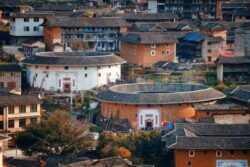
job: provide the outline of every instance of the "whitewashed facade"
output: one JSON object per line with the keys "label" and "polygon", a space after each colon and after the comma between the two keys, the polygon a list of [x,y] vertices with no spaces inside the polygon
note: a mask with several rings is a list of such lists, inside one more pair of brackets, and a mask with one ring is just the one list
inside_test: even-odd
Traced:
{"label": "whitewashed facade", "polygon": [[[40,89],[47,91],[56,91],[63,92],[76,91],[76,92],[84,90],[89,90],[98,87],[102,86],[109,83],[115,83],[116,81],[121,79],[121,65],[124,60],[118,57],[122,62],[110,62],[107,64],[97,63],[96,65],[92,64],[75,65],[73,62],[72,65],[54,64],[43,64],[23,63],[27,64],[27,81],[30,85],[32,87]],[[89,59],[97,59],[100,57],[94,57],[94,56]],[[110,56],[115,56],[114,54]],[[71,57],[72,59],[75,57]],[[107,57],[108,58],[109,54]]]}

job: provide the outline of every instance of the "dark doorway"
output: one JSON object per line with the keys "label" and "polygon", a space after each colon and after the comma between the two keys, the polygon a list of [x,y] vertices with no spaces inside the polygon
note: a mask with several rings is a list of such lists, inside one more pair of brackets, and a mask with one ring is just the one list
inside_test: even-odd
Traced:
{"label": "dark doorway", "polygon": [[146,130],[153,130],[153,122],[151,121],[146,121]]}

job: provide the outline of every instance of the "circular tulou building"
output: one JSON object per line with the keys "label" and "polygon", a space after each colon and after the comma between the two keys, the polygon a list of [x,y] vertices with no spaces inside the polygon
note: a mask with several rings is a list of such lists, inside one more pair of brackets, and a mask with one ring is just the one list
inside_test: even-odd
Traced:
{"label": "circular tulou building", "polygon": [[105,91],[100,93],[96,95],[96,99],[101,102],[101,113],[103,117],[108,118],[112,117],[122,119],[128,119],[132,128],[140,129],[149,128],[156,128],[161,127],[163,123],[170,122],[174,121],[180,118],[190,118],[195,115],[195,111],[193,106],[196,104],[213,103],[217,100],[225,97],[224,94],[210,87],[202,85],[178,84],[154,84],[145,83],[141,84],[126,84],[114,86]]}
{"label": "circular tulou building", "polygon": [[21,62],[27,67],[27,80],[31,87],[33,87],[48,91],[59,91],[63,92],[76,91],[87,90],[107,84],[111,82],[115,82],[121,79],[121,64],[125,63],[125,60],[113,54],[108,53],[92,52],[43,52],[27,58]]}

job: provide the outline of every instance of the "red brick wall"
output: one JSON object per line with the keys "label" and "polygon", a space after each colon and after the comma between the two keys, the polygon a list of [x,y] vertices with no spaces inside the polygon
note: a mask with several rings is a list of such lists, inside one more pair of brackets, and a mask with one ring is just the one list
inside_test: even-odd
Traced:
{"label": "red brick wall", "polygon": [[250,163],[250,153],[249,149],[245,155],[243,152],[243,150],[236,151],[236,149],[233,154],[229,153],[231,152],[229,151],[222,150],[222,157],[216,157],[216,150],[205,150],[207,151],[205,155],[204,150],[195,150],[195,156],[193,157],[189,157],[189,150],[175,150],[175,167],[189,167],[188,165],[188,161],[191,161],[192,163],[192,167],[216,167],[216,160],[248,160],[248,163]]}
{"label": "red brick wall", "polygon": [[177,119],[182,118],[189,118],[194,117],[195,113],[195,111],[191,104],[186,104],[178,105],[180,104],[166,105],[154,105],[150,106],[144,105],[133,105],[117,104],[102,102],[101,105],[101,115],[107,118],[111,116],[115,117],[119,117],[121,119],[128,119],[131,125],[137,122],[137,115],[139,110],[142,109],[149,109],[147,108],[159,109],[160,113],[160,120],[163,121],[169,121],[171,122]]}
{"label": "red brick wall", "polygon": [[54,27],[50,28],[48,27],[44,27],[44,40],[47,48],[52,51],[53,49],[53,44],[57,42],[55,41],[61,41],[61,28]]}
{"label": "red brick wall", "polygon": [[[155,48],[151,48],[151,45],[149,44],[134,44],[125,42],[121,42],[121,57],[122,57],[128,61],[128,63],[133,64],[147,66],[151,66],[157,62],[160,61],[167,61],[174,62],[176,53],[175,54],[175,49],[176,45],[174,44],[169,44],[167,48],[167,44],[157,44]],[[155,51],[155,55],[153,56],[151,55],[151,51],[153,50]],[[166,52],[168,51],[169,53]]]}

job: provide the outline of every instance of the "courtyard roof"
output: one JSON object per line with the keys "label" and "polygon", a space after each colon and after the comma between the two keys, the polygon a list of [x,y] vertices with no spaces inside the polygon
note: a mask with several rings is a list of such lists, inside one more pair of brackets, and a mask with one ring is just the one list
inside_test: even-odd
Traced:
{"label": "courtyard roof", "polygon": [[114,86],[103,92],[98,94],[96,97],[97,100],[110,103],[134,104],[178,104],[193,103],[200,102],[211,101],[224,98],[225,96],[224,94],[212,88],[202,85],[178,84],[155,84],[144,83],[140,84],[126,84]]}
{"label": "courtyard roof", "polygon": [[126,61],[120,57],[110,53],[94,52],[44,52],[27,58],[22,61],[25,64],[43,65],[56,66],[93,66],[104,65],[121,64],[126,63]]}

